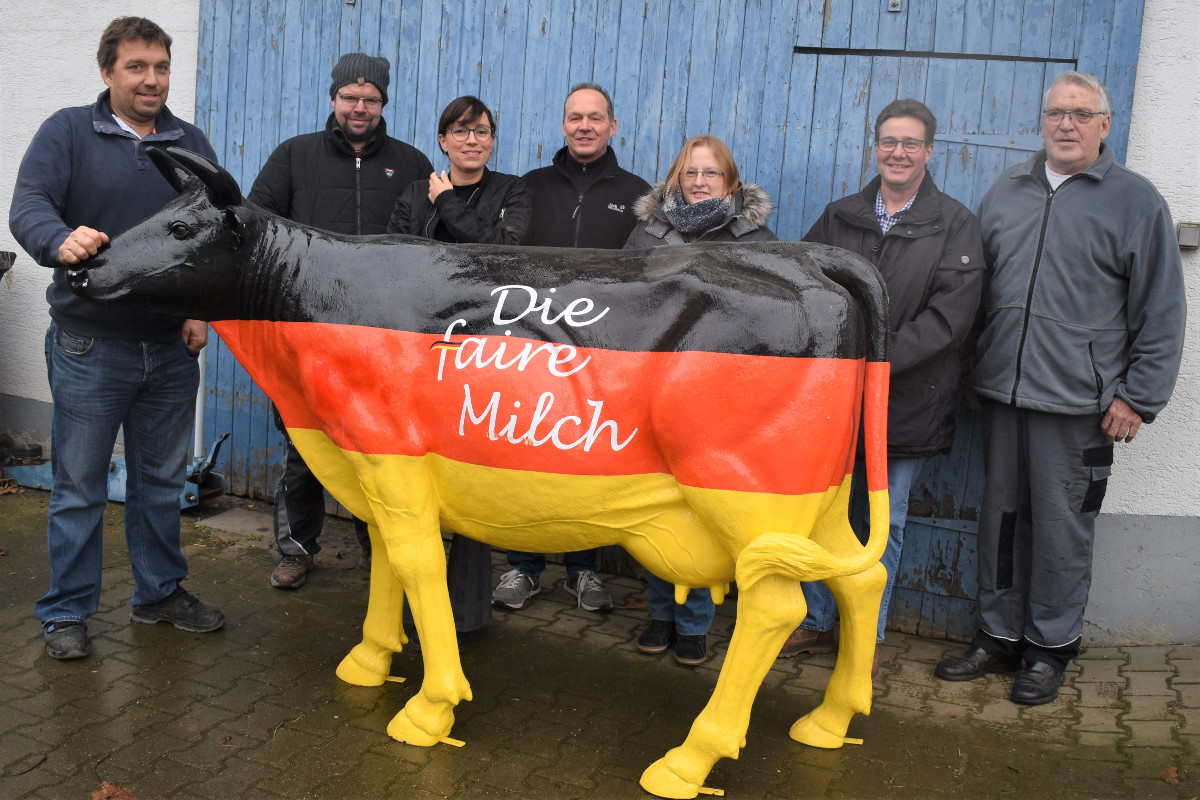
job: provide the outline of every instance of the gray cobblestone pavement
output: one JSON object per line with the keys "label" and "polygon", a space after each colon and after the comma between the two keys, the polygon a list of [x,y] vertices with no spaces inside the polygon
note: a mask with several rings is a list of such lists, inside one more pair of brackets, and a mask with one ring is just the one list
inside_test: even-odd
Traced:
{"label": "gray cobblestone pavement", "polygon": [[[128,601],[132,591],[118,505],[107,512],[104,597],[90,625],[94,653],[85,660],[62,663],[47,658],[31,607],[48,581],[44,539],[45,492],[0,496],[0,799],[86,800],[104,781],[128,789],[136,800],[454,798],[643,798],[637,781],[644,768],[681,740],[715,684],[732,626],[733,602],[720,609],[710,640],[711,660],[696,670],[635,652],[634,641],[647,617],[642,582],[621,577],[606,580],[621,608],[606,617],[580,611],[562,587],[562,568],[549,567],[539,596],[522,612],[500,613],[462,660],[476,699],[459,707],[453,735],[466,745],[419,749],[389,740],[384,728],[416,688],[421,672],[419,655],[407,650],[394,658],[393,673],[409,680],[376,688],[347,687],[333,673],[342,656],[357,642],[368,586],[348,524],[332,519],[307,587],[292,593],[271,588],[270,506],[225,498],[185,521],[183,536],[192,571],[186,587],[225,612],[228,625],[218,634],[187,634],[167,626],[131,624]],[[831,655],[776,663],[760,691],[742,756],[718,763],[707,783],[731,798],[1193,798],[1200,794],[1200,646],[1091,648],[1077,661],[1057,702],[1040,708],[1020,708],[1007,700],[1012,676],[993,676],[968,684],[941,683],[931,676],[935,661],[961,645],[889,632],[871,716],[855,718],[849,733],[865,742],[830,752],[801,746],[787,737],[790,724],[817,703],[834,661]]]}

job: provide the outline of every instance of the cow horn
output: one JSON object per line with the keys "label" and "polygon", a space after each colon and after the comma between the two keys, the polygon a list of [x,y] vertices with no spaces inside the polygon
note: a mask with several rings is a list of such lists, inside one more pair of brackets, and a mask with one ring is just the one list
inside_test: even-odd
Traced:
{"label": "cow horn", "polygon": [[242,197],[238,183],[229,173],[214,162],[200,155],[178,147],[168,147],[167,153],[204,183],[210,200],[218,209],[240,204]]}
{"label": "cow horn", "polygon": [[173,158],[163,151],[153,146],[147,146],[146,150],[147,154],[174,189],[181,194],[185,192],[188,182],[198,177]]}

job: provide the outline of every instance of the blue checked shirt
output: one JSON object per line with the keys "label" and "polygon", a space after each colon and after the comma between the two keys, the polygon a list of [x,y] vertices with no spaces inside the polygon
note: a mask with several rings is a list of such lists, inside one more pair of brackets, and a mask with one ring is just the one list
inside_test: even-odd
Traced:
{"label": "blue checked shirt", "polygon": [[911,197],[906,204],[893,215],[889,216],[880,189],[877,193],[875,207],[875,212],[883,234],[885,234],[898,222],[900,218],[912,205],[916,197],[916,193]]}

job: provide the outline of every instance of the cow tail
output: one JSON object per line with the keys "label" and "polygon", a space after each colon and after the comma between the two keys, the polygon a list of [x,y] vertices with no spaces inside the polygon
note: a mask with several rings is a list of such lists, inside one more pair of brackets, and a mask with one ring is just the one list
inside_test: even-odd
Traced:
{"label": "cow tail", "polygon": [[756,538],[738,555],[736,573],[737,584],[746,589],[766,575],[778,575],[798,580],[811,581],[860,573],[881,559],[889,538],[890,510],[887,486],[887,414],[890,367],[888,359],[889,326],[886,288],[879,272],[866,260],[842,250],[821,245],[808,245],[807,253],[826,276],[843,288],[856,300],[864,318],[867,339],[863,404],[863,417],[866,471],[870,516],[870,530],[866,546],[849,558],[836,556],[810,539],[787,532],[768,532]]}

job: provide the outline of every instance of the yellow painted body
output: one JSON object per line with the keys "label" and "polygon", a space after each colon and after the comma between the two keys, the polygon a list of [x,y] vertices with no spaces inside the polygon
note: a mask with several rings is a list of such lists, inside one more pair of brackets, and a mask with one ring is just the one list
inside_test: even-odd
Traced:
{"label": "yellow painted body", "polygon": [[458,657],[440,530],[451,529],[501,548],[533,552],[563,552],[619,543],[652,572],[677,585],[677,591],[708,587],[719,602],[734,579],[739,585],[738,621],[714,694],[693,725],[687,739],[646,770],[640,782],[646,790],[661,797],[695,798],[717,759],[736,756],[744,743],[753,697],[787,637],[806,615],[801,580],[824,580],[835,596],[841,613],[841,650],[823,703],[792,726],[792,739],[822,748],[840,747],[853,714],[869,714],[876,619],[886,575],[879,561],[887,540],[887,491],[871,492],[872,531],[867,547],[861,545],[847,522],[849,479],[815,495],[779,495],[686,487],[669,475],[577,476],[468,465],[438,456],[369,455],[340,449],[323,432],[291,429],[291,438],[320,481],[353,513],[368,522],[374,551],[369,602],[362,640],[336,670],[340,679],[359,686],[382,685],[404,641],[400,616],[407,596],[421,641],[426,676],[421,687],[387,727],[393,739],[430,747],[450,734],[455,704],[472,696]]}

